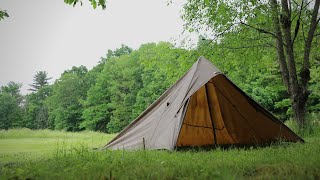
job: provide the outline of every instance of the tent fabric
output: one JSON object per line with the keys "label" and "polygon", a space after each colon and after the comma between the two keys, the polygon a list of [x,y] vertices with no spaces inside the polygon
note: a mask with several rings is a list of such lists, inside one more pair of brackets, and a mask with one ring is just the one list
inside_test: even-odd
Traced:
{"label": "tent fabric", "polygon": [[102,148],[119,149],[164,149],[173,150],[178,147],[191,146],[230,145],[261,144],[270,143],[279,139],[295,142],[304,141],[270,113],[249,97],[223,74],[211,63],[207,59],[200,57],[196,63],[190,68],[188,72],[166,91],[138,117],[105,146]]}

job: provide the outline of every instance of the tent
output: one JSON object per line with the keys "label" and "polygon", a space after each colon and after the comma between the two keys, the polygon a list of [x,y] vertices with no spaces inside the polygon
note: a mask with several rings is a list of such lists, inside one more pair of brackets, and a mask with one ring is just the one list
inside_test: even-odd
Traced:
{"label": "tent", "polygon": [[211,63],[207,59],[200,57],[184,76],[179,79],[175,84],[168,89],[152,104],[148,108],[106,145],[102,149],[162,149],[173,150],[180,147],[199,146],[249,145],[259,145],[272,143],[280,139],[286,141],[295,142],[303,140],[280,121],[256,102],[248,96]]}

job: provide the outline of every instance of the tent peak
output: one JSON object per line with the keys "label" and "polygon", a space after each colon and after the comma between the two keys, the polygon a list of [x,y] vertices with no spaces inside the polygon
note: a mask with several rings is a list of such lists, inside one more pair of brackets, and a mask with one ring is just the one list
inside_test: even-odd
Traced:
{"label": "tent peak", "polygon": [[223,74],[213,63],[204,57],[202,56],[200,56],[196,62],[195,62],[193,66],[196,66],[198,70],[207,69],[207,70],[210,69],[209,71],[213,72],[214,74],[218,74],[222,73]]}

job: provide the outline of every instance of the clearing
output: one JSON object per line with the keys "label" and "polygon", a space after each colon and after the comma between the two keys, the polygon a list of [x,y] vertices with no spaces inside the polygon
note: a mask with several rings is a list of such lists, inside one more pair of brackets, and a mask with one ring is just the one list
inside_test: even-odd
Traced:
{"label": "clearing", "polygon": [[163,150],[153,151],[109,151],[98,151],[93,148],[100,147],[112,139],[115,135],[93,132],[80,132],[76,133],[45,130],[39,130],[17,129],[18,130],[0,131],[0,179],[78,179],[197,179],[237,179],[241,178],[250,179],[316,179],[320,178],[320,132],[310,136],[304,137],[306,143],[280,143],[267,147],[242,149],[242,148],[203,150],[199,150],[177,151],[171,152]]}

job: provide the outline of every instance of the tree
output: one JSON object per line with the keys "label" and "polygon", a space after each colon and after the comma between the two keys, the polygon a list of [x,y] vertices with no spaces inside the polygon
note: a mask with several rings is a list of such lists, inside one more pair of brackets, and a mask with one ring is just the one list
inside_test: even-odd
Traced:
{"label": "tree", "polygon": [[0,129],[7,129],[15,127],[19,127],[21,124],[22,114],[22,110],[20,106],[22,101],[22,96],[20,93],[20,89],[22,85],[23,84],[12,82],[12,81],[7,84],[7,86],[2,86],[0,89],[1,89],[0,94]]}
{"label": "tree", "polygon": [[18,106],[15,98],[9,94],[7,93],[0,93],[0,129],[6,129],[6,130],[10,128],[17,127],[18,121],[20,121],[21,116],[21,112],[19,106]]}
{"label": "tree", "polygon": [[0,88],[1,90],[0,92],[6,93],[10,95],[15,98],[16,101],[18,105],[20,105],[23,99],[23,97],[20,92],[20,87],[21,89],[22,85],[21,83],[18,83],[11,81],[5,86],[3,86]]}
{"label": "tree", "polygon": [[48,73],[45,71],[37,71],[33,79],[33,83],[32,84],[28,84],[33,88],[31,88],[27,90],[33,91],[37,91],[42,88],[48,85],[49,85],[49,80],[53,78],[49,77],[48,78]]}
{"label": "tree", "polygon": [[106,56],[107,57],[101,57],[101,63],[105,63],[108,60],[115,57],[119,57],[123,55],[127,55],[131,53],[133,50],[129,46],[122,44],[121,47],[114,50],[108,49]]}
{"label": "tree", "polygon": [[[106,56],[107,57],[101,57],[101,60],[97,66],[87,73],[86,80],[90,84],[90,88],[87,93],[87,97],[83,104],[84,106],[83,116],[84,120],[80,126],[87,129],[92,130],[96,130],[100,131],[107,132],[107,125],[110,121],[112,115],[112,111],[117,107],[113,107],[116,103],[111,104],[111,96],[117,96],[118,92],[113,91],[113,94],[111,94],[110,89],[112,82],[118,85],[115,81],[117,81],[121,84],[123,82],[119,82],[119,78],[116,76],[110,77],[116,73],[121,73],[125,69],[131,66],[133,64],[128,63],[127,66],[123,65],[118,59],[122,56],[128,55],[132,52],[132,48],[125,45],[121,45],[121,47],[114,50],[108,50]],[[116,128],[112,128],[111,132],[115,132],[114,129]],[[121,68],[117,67],[121,64]]]}
{"label": "tree", "polygon": [[86,97],[87,88],[86,84],[84,80],[85,74],[88,70],[83,66],[78,67],[74,67],[70,70],[65,71],[61,77],[52,85],[53,88],[52,95],[46,99],[45,103],[48,107],[49,115],[49,122],[54,122],[54,128],[59,130],[63,129],[69,131],[78,131],[82,129],[79,126],[83,120],[82,115],[83,107],[82,102]]}
{"label": "tree", "polygon": [[[245,29],[250,29],[257,32],[259,37],[252,40],[249,46],[255,46],[270,45],[270,41],[266,37],[273,38],[275,49],[278,55],[278,59],[279,69],[281,73],[282,81],[290,97],[294,116],[300,127],[304,127],[305,123],[306,104],[310,93],[308,89],[308,84],[310,80],[310,56],[313,40],[316,35],[316,30],[319,25],[320,18],[318,16],[320,0],[310,1],[303,0],[301,1],[290,1],[284,0],[278,1],[274,0],[266,1],[246,1],[242,0],[236,1],[219,1],[197,0],[189,0],[184,6],[184,11],[183,18],[186,22],[185,27],[190,30],[199,32],[204,31],[209,31],[213,32],[211,37],[214,37],[217,42],[221,40],[225,34],[232,33],[239,34]],[[302,57],[298,54],[304,53]],[[301,48],[303,52],[298,52]],[[298,67],[300,69],[298,74]],[[248,39],[251,37],[245,37]]]}
{"label": "tree", "polygon": [[136,102],[137,92],[141,89],[142,85],[141,74],[142,69],[135,54],[124,55],[114,60],[116,61],[115,66],[113,66],[112,71],[108,72],[108,79],[110,84],[108,89],[110,94],[110,102],[107,106],[112,107],[112,111],[110,121],[107,125],[108,132],[112,132],[113,133],[121,131],[125,127],[133,120],[132,113],[133,115],[133,107]]}
{"label": "tree", "polygon": [[51,95],[52,91],[52,86],[44,86],[36,92],[32,92],[32,93],[27,95],[26,97],[25,108],[25,114],[24,118],[23,127],[26,127],[32,129],[43,129],[48,128],[53,129],[53,124],[51,120],[50,122],[48,111],[48,107],[45,103],[46,99]]}
{"label": "tree", "polygon": [[49,77],[48,78],[48,73],[45,71],[38,71],[35,75],[33,80],[33,84],[30,84],[32,93],[27,95],[26,97],[26,101],[25,105],[26,113],[24,119],[24,127],[30,128],[33,129],[37,129],[52,128],[52,123],[50,124],[47,105],[44,103],[46,99],[50,96],[52,89],[53,88],[49,86],[49,80],[53,78]]}

